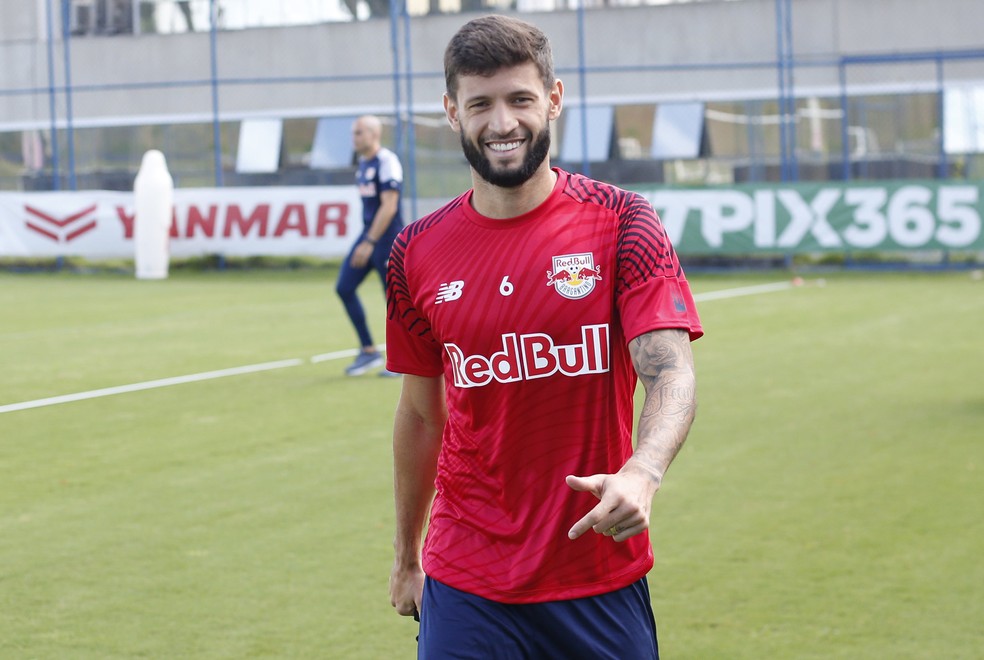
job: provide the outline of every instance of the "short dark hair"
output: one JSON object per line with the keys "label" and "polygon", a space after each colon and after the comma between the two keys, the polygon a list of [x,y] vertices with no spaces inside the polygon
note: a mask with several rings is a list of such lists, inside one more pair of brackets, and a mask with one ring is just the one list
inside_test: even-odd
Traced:
{"label": "short dark hair", "polygon": [[550,88],[555,81],[550,41],[540,29],[524,21],[504,15],[488,15],[470,21],[461,27],[448,44],[444,58],[446,89],[448,96],[453,99],[456,95],[460,76],[474,75],[490,76],[501,69],[531,62],[535,64],[546,89]]}

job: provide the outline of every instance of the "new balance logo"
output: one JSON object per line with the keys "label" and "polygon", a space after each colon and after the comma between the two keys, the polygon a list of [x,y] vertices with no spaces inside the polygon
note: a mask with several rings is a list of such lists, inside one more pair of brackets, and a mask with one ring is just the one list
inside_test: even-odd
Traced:
{"label": "new balance logo", "polygon": [[459,299],[462,295],[462,291],[465,281],[459,280],[448,283],[442,283],[439,288],[436,298],[435,304],[439,304]]}

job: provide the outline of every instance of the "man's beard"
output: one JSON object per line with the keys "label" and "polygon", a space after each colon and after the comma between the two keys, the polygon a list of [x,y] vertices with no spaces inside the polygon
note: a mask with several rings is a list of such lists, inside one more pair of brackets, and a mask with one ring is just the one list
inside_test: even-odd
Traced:
{"label": "man's beard", "polygon": [[464,154],[470,165],[482,179],[493,185],[506,188],[518,187],[530,179],[544,161],[550,151],[551,139],[549,125],[546,125],[535,138],[528,150],[521,164],[517,168],[502,170],[494,170],[491,162],[474,143],[467,139],[464,132],[460,132],[460,140]]}

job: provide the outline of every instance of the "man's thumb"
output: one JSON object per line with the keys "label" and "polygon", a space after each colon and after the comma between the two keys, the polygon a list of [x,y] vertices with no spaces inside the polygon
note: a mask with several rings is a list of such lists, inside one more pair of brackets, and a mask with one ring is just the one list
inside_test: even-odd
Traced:
{"label": "man's thumb", "polygon": [[586,477],[581,477],[569,474],[566,478],[567,485],[573,490],[581,492],[590,492],[601,500],[601,488],[603,481],[603,475],[593,475]]}

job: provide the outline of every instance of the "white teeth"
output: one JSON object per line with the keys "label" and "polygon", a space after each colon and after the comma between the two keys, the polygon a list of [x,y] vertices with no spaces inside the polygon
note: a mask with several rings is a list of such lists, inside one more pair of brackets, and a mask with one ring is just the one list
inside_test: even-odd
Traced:
{"label": "white teeth", "polygon": [[522,144],[521,140],[516,142],[506,143],[489,143],[488,146],[491,149],[498,152],[504,152],[512,150],[518,148]]}

